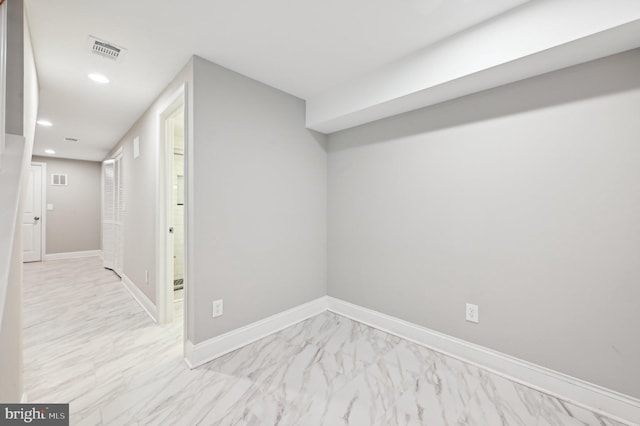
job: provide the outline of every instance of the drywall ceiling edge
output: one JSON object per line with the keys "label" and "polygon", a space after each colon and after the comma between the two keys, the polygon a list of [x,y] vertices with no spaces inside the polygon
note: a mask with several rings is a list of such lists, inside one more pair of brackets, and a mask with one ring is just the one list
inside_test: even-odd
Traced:
{"label": "drywall ceiling edge", "polygon": [[[331,133],[434,104],[624,51],[640,46],[640,3],[618,0],[619,5],[604,5],[596,1],[585,2],[582,17],[571,21],[571,25],[559,25],[576,5],[574,0],[557,1],[553,3],[544,1],[525,6],[495,21],[479,27],[367,75],[354,82],[348,82],[320,95],[307,100],[307,127],[323,133]],[[535,32],[540,30],[539,22],[546,22],[552,28],[561,28],[549,34],[534,36]],[[588,19],[594,14],[599,16],[598,20]]]}

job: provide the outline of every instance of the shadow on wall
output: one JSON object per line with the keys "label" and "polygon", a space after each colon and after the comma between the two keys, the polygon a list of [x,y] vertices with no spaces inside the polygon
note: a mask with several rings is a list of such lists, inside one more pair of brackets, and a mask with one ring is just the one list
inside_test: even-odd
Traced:
{"label": "shadow on wall", "polygon": [[327,152],[328,148],[328,146],[327,135],[324,134],[313,130],[311,129],[307,129],[307,130],[311,136],[312,136],[323,151]]}
{"label": "shadow on wall", "polygon": [[364,145],[389,141],[410,136],[521,113],[525,112],[636,89],[640,89],[640,74],[636,68],[637,58],[640,54],[640,49],[631,51],[535,77],[459,98],[440,104],[405,113],[337,133],[346,135],[360,127],[369,127],[368,138],[364,139],[356,132],[348,138],[341,138],[340,143],[332,143],[330,150],[337,151]]}

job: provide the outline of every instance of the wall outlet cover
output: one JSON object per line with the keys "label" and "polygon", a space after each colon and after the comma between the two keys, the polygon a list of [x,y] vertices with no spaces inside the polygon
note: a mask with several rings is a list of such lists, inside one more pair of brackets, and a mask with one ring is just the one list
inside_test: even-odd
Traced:
{"label": "wall outlet cover", "polygon": [[133,141],[133,158],[136,159],[140,156],[140,152],[139,137],[135,137]]}
{"label": "wall outlet cover", "polygon": [[213,301],[212,306],[212,317],[218,317],[223,315],[223,301],[224,300],[221,299]]}
{"label": "wall outlet cover", "polygon": [[479,323],[479,309],[478,305],[473,304],[469,303],[466,303],[466,313],[465,317],[467,321],[475,323]]}

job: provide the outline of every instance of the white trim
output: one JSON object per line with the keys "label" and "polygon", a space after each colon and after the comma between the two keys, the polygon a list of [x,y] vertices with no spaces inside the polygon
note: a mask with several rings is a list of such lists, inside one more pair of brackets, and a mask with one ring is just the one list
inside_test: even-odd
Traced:
{"label": "white trim", "polygon": [[123,151],[124,153],[123,146],[120,146],[116,151],[111,157],[110,159],[112,160],[116,160],[120,157],[123,157]]}
{"label": "white trim", "polygon": [[327,296],[328,310],[421,345],[484,369],[524,385],[618,420],[626,422],[630,421],[640,424],[640,400],[529,362],[433,330],[369,309]]}
{"label": "white trim", "polygon": [[22,403],[23,404],[28,402],[28,394],[25,392],[24,391],[21,397],[20,403]]}
{"label": "white trim", "polygon": [[185,140],[184,145],[184,183],[185,187],[184,212],[185,216],[184,225],[184,234],[185,238],[184,253],[183,316],[183,354],[185,353],[188,341],[190,321],[189,318],[190,310],[192,305],[189,303],[192,298],[191,294],[192,278],[195,277],[195,263],[194,259],[195,247],[195,235],[194,231],[195,217],[194,157],[193,122],[192,114],[193,108],[193,102],[190,93],[191,87],[186,81],[184,84],[184,105],[185,123],[184,136]]}
{"label": "white trim", "polygon": [[223,355],[274,333],[327,310],[327,296],[322,297],[274,315],[232,331],[194,345],[188,339],[185,345],[185,361],[190,368],[195,368]]}
{"label": "white trim", "polygon": [[[101,218],[100,222],[101,226],[101,245],[103,252],[107,252],[107,257],[103,256],[103,266],[116,272],[120,276],[124,270],[124,226],[122,214],[125,201],[121,196],[124,191],[123,176],[124,151],[121,145],[110,159],[102,161],[101,168],[101,205],[100,214]],[[105,191],[106,187],[106,173],[107,167],[113,168],[113,192],[108,198]],[[112,219],[105,220],[105,212],[108,203],[111,204],[109,213],[113,215]],[[105,247],[105,239],[108,234],[112,240],[111,244],[106,244],[110,247]],[[110,225],[111,229],[107,233],[107,225]]]}
{"label": "white trim", "polygon": [[185,344],[185,363],[192,369],[223,355],[327,310],[413,342],[449,356],[474,365],[505,378],[624,423],[640,424],[640,400],[559,372],[430,329],[366,308],[333,297],[325,296],[248,325],[194,345],[191,341],[187,340]]}
{"label": "white trim", "polygon": [[156,307],[152,301],[135,285],[131,279],[124,274],[122,274],[122,285],[126,288],[136,301],[156,324],[158,322],[157,315],[158,315]]}
{"label": "white trim", "polygon": [[113,270],[119,275],[122,275],[124,271],[124,241],[125,237],[124,233],[123,212],[123,207],[125,203],[123,194],[125,190],[123,180],[123,172],[124,150],[122,145],[116,151],[112,157],[114,164],[114,191],[115,203],[114,226],[115,236],[114,241],[115,249],[114,266]]}
{"label": "white trim", "polygon": [[86,251],[69,252],[46,254],[44,256],[44,260],[47,261],[70,259],[82,258],[98,256],[102,257],[102,250],[88,250]]}
{"label": "white trim", "polygon": [[[107,201],[107,195],[105,192],[106,179],[105,178],[107,166],[115,167],[115,160],[111,159],[103,161],[101,165],[101,204],[100,215],[101,237],[101,248],[103,252],[103,266],[116,271],[115,260],[111,255],[104,256],[105,248],[105,236],[108,234],[112,234],[113,232],[107,233],[105,229],[105,212]],[[114,185],[114,195],[115,193],[115,183]],[[112,247],[108,247],[107,251]],[[115,198],[113,201],[115,205]],[[113,198],[114,196],[108,197]]]}

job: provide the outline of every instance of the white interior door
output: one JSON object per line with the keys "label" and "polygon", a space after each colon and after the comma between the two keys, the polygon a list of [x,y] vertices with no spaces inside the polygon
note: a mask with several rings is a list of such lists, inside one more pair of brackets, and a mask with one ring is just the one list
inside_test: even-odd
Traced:
{"label": "white interior door", "polygon": [[124,269],[124,229],[123,225],[124,217],[124,209],[125,205],[124,200],[124,189],[122,163],[122,155],[118,154],[114,159],[115,192],[114,224],[115,242],[115,267],[114,269],[121,277]]}
{"label": "white interior door", "polygon": [[116,203],[115,178],[115,160],[108,160],[103,162],[103,176],[102,180],[103,188],[103,196],[102,233],[103,267],[114,270],[116,267],[116,255],[115,214]]}
{"label": "white interior door", "polygon": [[114,159],[103,161],[103,212],[102,229],[103,267],[111,269],[122,277],[124,258],[124,236],[123,227],[124,205],[124,191],[122,167],[122,156],[120,152]]}
{"label": "white interior door", "polygon": [[43,189],[42,185],[43,167],[39,164],[31,164],[24,201],[23,220],[23,258],[24,262],[42,261],[42,193]]}

